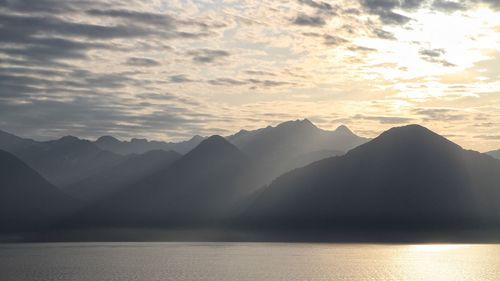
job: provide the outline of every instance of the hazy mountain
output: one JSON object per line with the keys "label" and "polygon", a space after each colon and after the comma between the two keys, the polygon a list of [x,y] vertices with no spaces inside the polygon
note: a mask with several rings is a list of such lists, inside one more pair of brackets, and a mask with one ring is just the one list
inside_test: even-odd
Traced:
{"label": "hazy mountain", "polygon": [[153,141],[149,141],[145,139],[140,139],[134,138],[129,141],[121,141],[111,136],[105,136],[101,137],[94,142],[99,148],[118,154],[124,155],[131,154],[141,154],[151,150],[175,151],[181,154],[184,154],[190,151],[204,140],[204,137],[196,135],[189,140],[180,142],[169,142]]}
{"label": "hazy mountain", "polygon": [[161,169],[165,169],[177,160],[181,158],[182,155],[174,151],[152,150],[140,155],[133,154],[128,156],[126,160],[116,165],[103,170],[67,188],[66,191],[73,196],[80,199],[91,202],[101,199],[115,192],[126,186],[130,185],[143,178],[153,174]]}
{"label": "hazy mountain", "polygon": [[297,155],[310,152],[325,150],[340,151],[345,152],[369,140],[358,136],[351,132],[347,127],[342,125],[333,131],[328,131],[320,129],[307,119],[285,122],[273,127],[269,126],[265,128],[252,131],[243,130],[234,135],[226,137],[228,140],[241,150],[249,155],[261,158],[264,156],[274,158],[280,158],[284,155]]}
{"label": "hazy mountain", "polygon": [[42,175],[53,184],[59,187],[65,187],[81,180],[108,167],[115,165],[122,160],[121,156],[100,149],[90,141],[82,140],[72,136],[63,137],[57,140],[39,142],[34,140],[21,138],[5,132],[0,131],[0,148],[15,155]]}
{"label": "hazy mountain", "polygon": [[0,149],[0,232],[6,232],[24,230],[31,230],[40,227],[46,226],[66,215],[79,206],[77,202],[65,195],[22,161],[10,153]]}
{"label": "hazy mountain", "polygon": [[257,195],[255,201],[245,213],[243,217],[246,222],[261,227],[266,226],[270,229],[292,228],[325,230],[331,228],[346,228],[379,230],[394,229],[411,229],[420,231],[424,229],[450,229],[497,225],[500,221],[500,161],[477,152],[464,150],[457,145],[421,126],[412,125],[388,130],[373,140],[350,151],[345,155],[326,159],[286,174],[276,180]]}
{"label": "hazy mountain", "polygon": [[300,167],[321,159],[329,157],[333,155],[340,155],[357,146],[368,141],[368,139],[360,137],[351,132],[346,126],[341,126],[333,131],[328,131],[320,129],[307,119],[285,122],[273,127],[269,126],[265,128],[252,131],[243,130],[234,135],[226,137],[227,139],[250,157],[261,164],[268,166],[268,173],[267,177],[271,180],[283,173],[292,169]]}
{"label": "hazy mountain", "polygon": [[487,154],[495,158],[500,159],[500,149],[498,150],[491,151],[486,153]]}
{"label": "hazy mountain", "polygon": [[151,226],[156,225],[167,226],[196,224],[201,222],[205,222],[232,214],[239,207],[237,204],[241,198],[255,189],[254,175],[250,175],[251,165],[246,156],[233,145],[220,136],[212,136],[203,141],[195,148],[169,167],[162,169],[115,194],[89,209],[87,213],[82,216],[88,223],[99,223],[107,225],[116,225]]}

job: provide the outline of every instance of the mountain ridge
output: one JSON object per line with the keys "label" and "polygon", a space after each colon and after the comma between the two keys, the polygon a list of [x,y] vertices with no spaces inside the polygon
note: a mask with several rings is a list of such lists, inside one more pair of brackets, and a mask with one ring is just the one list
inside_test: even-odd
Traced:
{"label": "mountain ridge", "polygon": [[188,140],[179,142],[167,142],[143,139],[135,138],[130,139],[130,141],[121,141],[114,137],[109,135],[99,137],[94,143],[102,149],[122,155],[133,154],[141,154],[151,150],[175,151],[181,154],[185,154],[198,145],[205,138],[198,135],[194,136]]}
{"label": "mountain ridge", "polygon": [[411,125],[391,129],[369,142],[351,150],[345,155],[321,160],[302,168],[291,171],[278,178],[261,192],[259,196],[245,214],[245,219],[264,225],[280,222],[282,227],[301,228],[299,227],[326,228],[350,227],[378,229],[391,228],[438,228],[496,224],[500,223],[500,210],[495,202],[500,198],[500,191],[497,187],[500,182],[500,162],[476,152],[466,150],[441,136],[421,126]]}
{"label": "mountain ridge", "polygon": [[100,149],[91,142],[87,140],[83,140],[73,136],[66,136],[55,140],[45,141],[38,141],[21,138],[2,131],[0,133],[0,148],[13,154],[41,174],[50,182],[60,188],[64,188],[89,176],[101,169],[115,165],[123,159],[120,156]]}
{"label": "mountain ridge", "polygon": [[201,223],[222,217],[228,212],[237,207],[236,203],[246,191],[245,171],[250,165],[246,156],[224,138],[220,136],[213,136],[204,140],[195,148],[169,166],[154,173],[124,188],[117,194],[111,195],[95,205],[76,219],[77,223],[86,225],[95,223],[106,225],[115,224],[119,226],[151,226],[174,227],[179,225]]}
{"label": "mountain ridge", "polygon": [[31,230],[46,227],[68,215],[73,211],[80,207],[80,203],[65,194],[46,180],[39,174],[18,158],[12,154],[6,151],[0,150],[0,234],[7,232],[26,230]]}

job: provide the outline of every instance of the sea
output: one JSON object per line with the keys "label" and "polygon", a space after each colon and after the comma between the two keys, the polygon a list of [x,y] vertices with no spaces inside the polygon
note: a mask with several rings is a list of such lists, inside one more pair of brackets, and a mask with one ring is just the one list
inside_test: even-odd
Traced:
{"label": "sea", "polygon": [[500,245],[483,244],[479,245],[471,244],[339,244],[277,243],[152,243],[148,242],[132,243],[36,243],[0,244],[0,280],[5,281],[153,281],[176,280],[244,281],[257,280],[307,281],[320,280],[356,280],[365,281],[416,280],[420,281],[439,280],[476,280],[500,280]]}

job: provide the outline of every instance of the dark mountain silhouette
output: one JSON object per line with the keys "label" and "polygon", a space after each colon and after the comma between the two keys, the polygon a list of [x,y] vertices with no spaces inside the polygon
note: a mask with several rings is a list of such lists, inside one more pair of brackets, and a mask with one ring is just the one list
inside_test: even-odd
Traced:
{"label": "dark mountain silhouette", "polygon": [[121,141],[111,136],[105,136],[101,137],[94,142],[99,148],[118,154],[122,155],[133,154],[141,154],[151,150],[175,151],[181,154],[185,154],[191,150],[203,141],[204,137],[196,135],[189,140],[180,142],[169,142],[153,141],[149,141],[145,139],[140,139],[134,138],[129,141]]}
{"label": "dark mountain silhouette", "polygon": [[203,141],[194,149],[170,166],[162,169],[113,195],[90,208],[75,221],[83,221],[83,224],[93,223],[108,226],[164,226],[191,225],[210,222],[233,213],[240,207],[237,203],[255,188],[255,178],[250,172],[252,166],[245,155],[223,138],[219,136],[212,136]]}
{"label": "dark mountain silhouette", "polygon": [[122,188],[130,185],[145,177],[149,176],[160,170],[168,167],[177,160],[181,158],[182,155],[174,151],[152,150],[143,154],[137,155],[128,155],[127,159],[116,165],[103,170],[67,188],[66,191],[71,195],[79,199],[89,202],[94,202],[118,191]]}
{"label": "dark mountain silhouette", "polygon": [[56,186],[64,188],[106,168],[116,165],[121,161],[123,157],[100,149],[92,143],[86,140],[82,140],[72,136],[63,137],[57,140],[47,141],[42,142],[21,138],[5,132],[0,131],[0,148],[13,154],[22,160]]}
{"label": "dark mountain silhouette", "polygon": [[340,155],[357,146],[369,140],[361,137],[360,137],[351,132],[346,126],[340,126],[334,131],[328,131],[320,129],[307,119],[285,122],[273,127],[269,126],[265,128],[252,131],[243,130],[234,135],[227,137],[227,139],[254,160],[258,162],[262,165],[268,166],[268,175],[262,175],[271,180],[285,172],[334,155]]}
{"label": "dark mountain silhouette", "polygon": [[65,195],[22,161],[10,153],[0,149],[0,233],[31,230],[47,226],[68,215],[79,206],[79,203]]}
{"label": "dark mountain silhouette", "polygon": [[257,226],[261,229],[313,229],[320,231],[342,228],[380,230],[394,229],[409,230],[471,228],[498,226],[500,221],[500,161],[474,151],[468,151],[423,127],[415,125],[390,129],[369,142],[351,150],[345,155],[322,160],[283,175],[255,196],[255,200],[241,218],[247,225]]}
{"label": "dark mountain silhouette", "polygon": [[500,159],[500,149],[498,150],[491,151],[486,153],[487,154],[497,159]]}

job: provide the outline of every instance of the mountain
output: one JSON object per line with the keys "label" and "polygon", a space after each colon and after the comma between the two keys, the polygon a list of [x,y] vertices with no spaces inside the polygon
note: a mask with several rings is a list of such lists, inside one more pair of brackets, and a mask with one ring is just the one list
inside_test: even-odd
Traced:
{"label": "mountain", "polygon": [[181,154],[185,154],[201,143],[204,139],[203,137],[196,135],[189,140],[180,142],[169,142],[153,141],[149,141],[145,139],[140,139],[134,138],[129,141],[121,141],[111,136],[103,136],[96,140],[94,143],[100,148],[107,151],[122,155],[133,154],[142,154],[148,151],[153,150],[175,151]]}
{"label": "mountain", "polygon": [[227,139],[241,150],[249,155],[255,155],[255,157],[260,157],[264,156],[274,158],[280,158],[284,155],[296,155],[304,153],[325,150],[332,150],[345,152],[367,141],[367,139],[358,136],[351,132],[347,127],[342,125],[333,131],[329,131],[323,130],[317,127],[308,119],[284,122],[274,127],[269,126],[265,128],[252,131],[243,130],[234,135],[226,137]]}
{"label": "mountain", "polygon": [[69,214],[79,206],[78,202],[68,197],[47,181],[40,175],[12,154],[6,151],[0,150],[0,234],[15,231],[31,230],[49,225]]}
{"label": "mountain", "polygon": [[254,181],[255,177],[250,173],[252,166],[245,155],[221,136],[212,136],[201,142],[198,146],[168,167],[163,168],[114,194],[93,206],[78,219],[84,224],[99,224],[107,226],[166,226],[189,225],[208,222],[227,216],[239,208],[237,204],[241,198],[253,191],[256,186]]}
{"label": "mountain", "polygon": [[115,192],[118,192],[121,188],[132,184],[141,179],[169,166],[176,161],[181,158],[182,155],[174,151],[152,150],[140,155],[133,154],[128,156],[126,160],[114,166],[109,167],[65,189],[73,197],[89,202],[93,202],[101,199]]}
{"label": "mountain", "polygon": [[480,153],[466,150],[425,128],[417,125],[390,129],[369,142],[351,150],[347,154],[319,161],[281,176],[270,185],[255,195],[255,200],[242,216],[241,221],[250,226],[273,230],[282,229],[312,229],[319,232],[338,229],[353,229],[367,231],[405,230],[417,232],[426,230],[475,229],[485,227],[500,226],[500,161]]}
{"label": "mountain", "polygon": [[21,138],[5,132],[0,131],[0,149],[7,151],[15,155],[34,169],[50,182],[58,187],[64,188],[85,178],[103,169],[117,164],[123,160],[121,156],[102,150],[88,140],[82,140],[72,136],[66,136],[56,140],[42,142]]}
{"label": "mountain", "polygon": [[320,129],[307,119],[285,122],[273,127],[269,126],[265,128],[252,131],[243,130],[234,135],[228,136],[228,140],[251,158],[260,163],[268,166],[268,178],[271,180],[285,172],[334,155],[340,155],[357,146],[369,140],[361,137],[360,137],[351,132],[347,127],[342,125],[333,131],[328,131]]}
{"label": "mountain", "polygon": [[487,154],[497,159],[500,159],[500,149],[498,150],[491,151],[486,153]]}

